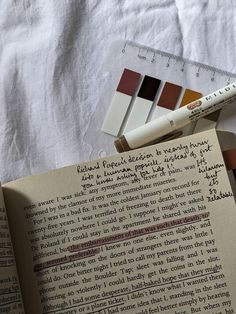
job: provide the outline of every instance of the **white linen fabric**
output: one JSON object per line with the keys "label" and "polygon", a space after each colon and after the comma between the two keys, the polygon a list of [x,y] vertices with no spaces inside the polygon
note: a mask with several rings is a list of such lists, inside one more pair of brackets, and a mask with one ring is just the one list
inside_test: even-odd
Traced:
{"label": "white linen fabric", "polygon": [[89,158],[86,154],[87,147],[84,141],[84,137],[88,123],[102,92],[103,68],[110,45],[117,40],[129,40],[229,71],[236,72],[235,54],[236,48],[236,21],[235,17],[236,1],[230,0],[82,0],[0,0],[0,7],[0,181],[6,182],[20,177],[79,162]]}

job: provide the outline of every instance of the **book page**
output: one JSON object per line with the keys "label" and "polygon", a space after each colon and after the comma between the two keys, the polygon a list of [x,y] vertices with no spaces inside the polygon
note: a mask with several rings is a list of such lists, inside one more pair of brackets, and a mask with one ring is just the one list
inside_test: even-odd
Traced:
{"label": "book page", "polygon": [[[61,314],[94,313],[112,314],[119,313],[173,313],[177,314],[198,313],[234,313],[236,308],[236,276],[235,272],[236,258],[236,207],[215,130],[206,132],[96,161],[57,170],[41,175],[27,178],[4,185],[4,195],[9,213],[10,223],[15,226],[14,239],[21,272],[22,286],[23,291],[29,287],[29,283],[36,284],[43,314],[55,313]],[[35,303],[29,297],[25,306],[27,313],[35,313],[32,309]]]}
{"label": "book page", "polygon": [[0,187],[0,313],[24,314],[24,310],[21,296],[21,292],[18,277],[15,261],[14,255],[8,223],[2,191],[1,185]]}

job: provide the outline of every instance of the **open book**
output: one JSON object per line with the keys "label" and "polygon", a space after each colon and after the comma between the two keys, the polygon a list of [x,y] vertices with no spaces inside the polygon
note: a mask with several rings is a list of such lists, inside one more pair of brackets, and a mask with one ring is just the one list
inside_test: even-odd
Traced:
{"label": "open book", "polygon": [[110,157],[64,168],[10,182],[2,186],[0,201],[0,313],[59,314],[94,313],[110,314],[121,313],[134,313],[138,314],[167,313],[183,314],[192,313],[236,313],[236,209],[234,197],[234,178],[226,168],[222,154],[221,142],[232,144],[232,135],[211,130],[183,138]]}

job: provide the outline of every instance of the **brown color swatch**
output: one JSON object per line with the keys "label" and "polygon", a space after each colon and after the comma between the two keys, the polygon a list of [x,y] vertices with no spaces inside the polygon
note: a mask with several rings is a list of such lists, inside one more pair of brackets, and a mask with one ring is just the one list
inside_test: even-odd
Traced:
{"label": "brown color swatch", "polygon": [[203,95],[200,93],[190,89],[186,89],[184,93],[183,97],[181,101],[180,107],[184,106],[202,97]]}
{"label": "brown color swatch", "polygon": [[156,95],[156,94],[161,82],[160,80],[146,75],[143,80],[142,84],[138,93],[138,97],[139,97],[143,98],[147,100],[153,101]]}
{"label": "brown color swatch", "polygon": [[160,97],[158,101],[157,106],[163,107],[170,110],[174,110],[181,92],[182,88],[181,86],[168,82],[166,82],[164,86]]}
{"label": "brown color swatch", "polygon": [[117,87],[117,91],[128,95],[131,96],[133,96],[138,86],[141,75],[141,74],[128,69],[124,69],[124,70],[119,83]]}

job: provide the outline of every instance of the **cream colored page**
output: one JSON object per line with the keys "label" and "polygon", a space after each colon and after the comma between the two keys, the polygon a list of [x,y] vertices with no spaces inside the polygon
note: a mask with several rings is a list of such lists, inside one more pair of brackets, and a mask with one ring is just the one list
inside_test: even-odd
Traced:
{"label": "cream colored page", "polygon": [[21,292],[18,277],[14,255],[8,223],[4,201],[1,186],[0,188],[0,313],[22,314],[24,313],[24,309],[21,296]]}
{"label": "cream colored page", "polygon": [[[236,296],[236,278],[235,274],[236,254],[235,234],[236,226],[236,208],[215,131],[214,130],[155,146],[76,166],[69,167],[8,184],[4,188],[8,207],[12,209],[10,215],[12,224],[15,220],[25,221],[27,230],[24,242],[31,246],[32,258],[28,263],[37,284],[42,307],[42,313],[74,314],[79,313],[134,313],[138,314],[151,313],[234,313]],[[15,239],[17,247],[21,245],[23,232],[16,228]],[[21,263],[27,266],[23,257]]]}

